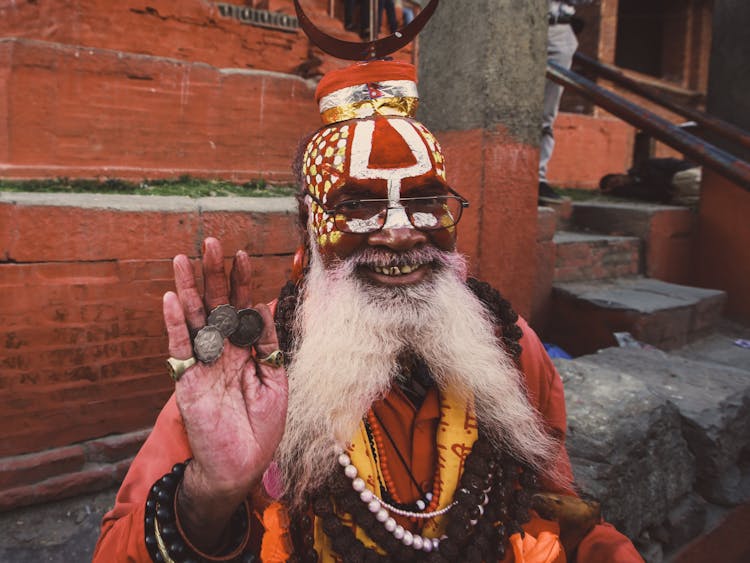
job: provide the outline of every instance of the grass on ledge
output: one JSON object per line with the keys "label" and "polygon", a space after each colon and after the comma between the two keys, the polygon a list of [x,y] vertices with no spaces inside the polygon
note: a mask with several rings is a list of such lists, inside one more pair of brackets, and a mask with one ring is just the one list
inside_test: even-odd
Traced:
{"label": "grass on ledge", "polygon": [[109,194],[150,195],[164,196],[171,195],[193,197],[215,197],[230,196],[253,197],[280,197],[294,195],[297,189],[290,185],[271,185],[262,180],[256,180],[240,184],[222,180],[207,180],[183,176],[176,179],[159,179],[136,182],[114,179],[108,179],[103,181],[61,178],[36,180],[0,180],[0,191],[44,193],[86,193]]}

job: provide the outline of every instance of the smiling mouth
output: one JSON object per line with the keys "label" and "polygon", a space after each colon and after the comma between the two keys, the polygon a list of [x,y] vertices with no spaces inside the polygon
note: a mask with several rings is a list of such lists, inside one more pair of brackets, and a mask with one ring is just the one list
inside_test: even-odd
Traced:
{"label": "smiling mouth", "polygon": [[396,277],[409,274],[423,267],[425,264],[408,264],[410,265],[378,266],[368,266],[369,269],[379,274],[391,277]]}

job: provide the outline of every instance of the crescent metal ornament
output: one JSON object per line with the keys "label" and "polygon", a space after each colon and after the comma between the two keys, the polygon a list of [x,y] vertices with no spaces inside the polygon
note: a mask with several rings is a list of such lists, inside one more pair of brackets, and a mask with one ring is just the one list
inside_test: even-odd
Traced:
{"label": "crescent metal ornament", "polygon": [[377,40],[365,42],[352,42],[339,39],[328,34],[316,27],[303,11],[298,0],[294,0],[295,7],[299,23],[306,34],[313,43],[325,52],[338,58],[343,59],[361,61],[372,60],[382,58],[404,47],[414,39],[431,17],[437,7],[439,0],[431,0],[408,25],[388,36]]}

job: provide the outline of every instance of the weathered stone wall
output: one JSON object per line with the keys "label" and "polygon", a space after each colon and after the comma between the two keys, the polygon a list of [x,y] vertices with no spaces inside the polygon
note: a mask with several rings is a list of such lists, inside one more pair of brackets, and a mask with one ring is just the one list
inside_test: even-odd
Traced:
{"label": "weathered stone wall", "polygon": [[601,501],[604,517],[633,539],[648,563],[657,563],[716,524],[709,516],[747,502],[750,498],[750,469],[746,463],[750,450],[750,355],[728,358],[724,364],[664,354],[658,350],[611,348],[572,361],[555,360],[565,385],[568,414],[568,448],[580,493]]}
{"label": "weathered stone wall", "polygon": [[0,94],[0,177],[110,177],[139,179],[186,175],[244,181],[260,178],[289,182],[292,178],[290,163],[301,139],[319,126],[320,121],[313,95],[315,84],[296,76],[262,71],[218,69],[207,64],[22,39],[0,39],[0,72],[8,78],[0,87]]}
{"label": "weathered stone wall", "polygon": [[[60,44],[109,50],[193,62],[201,62],[215,67],[261,70],[303,75],[315,68],[324,71],[346,64],[313,47],[301,29],[281,30],[244,24],[237,19],[223,15],[218,5],[222,3],[205,0],[123,0],[116,2],[108,0],[51,0],[36,2],[24,0],[0,3],[0,36],[33,39]],[[342,21],[328,17],[328,0],[308,0],[303,5],[318,27],[330,32],[343,32]],[[292,0],[269,0],[267,10],[295,16]],[[241,0],[229,0],[223,4],[245,7],[247,3]],[[408,60],[411,52],[407,50],[397,55]],[[347,40],[358,40],[355,34],[347,33]],[[319,59],[315,65],[313,58]]]}

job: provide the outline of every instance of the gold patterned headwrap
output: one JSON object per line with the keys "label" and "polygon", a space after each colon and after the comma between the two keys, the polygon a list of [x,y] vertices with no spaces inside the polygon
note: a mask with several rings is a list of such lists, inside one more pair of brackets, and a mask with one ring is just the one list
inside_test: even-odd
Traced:
{"label": "gold patterned headwrap", "polygon": [[364,118],[376,115],[414,117],[418,103],[415,67],[411,64],[393,61],[371,61],[332,71],[325,75],[319,84],[315,95],[324,124],[330,124],[357,118]]}

